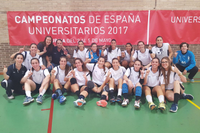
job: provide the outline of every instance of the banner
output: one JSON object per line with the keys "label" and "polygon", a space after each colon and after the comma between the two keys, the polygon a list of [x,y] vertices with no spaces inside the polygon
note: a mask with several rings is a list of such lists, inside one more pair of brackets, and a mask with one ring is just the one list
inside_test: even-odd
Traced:
{"label": "banner", "polygon": [[8,12],[7,13],[8,26],[10,45],[29,45],[32,43],[38,43],[44,40],[45,36],[49,35],[53,37],[54,42],[58,39],[62,39],[65,46],[75,46],[79,40],[83,40],[85,43],[85,45],[90,45],[94,42],[100,45],[109,45],[112,39],[116,39],[118,45],[123,45],[129,42],[136,45],[138,41],[143,41],[147,44],[155,44],[157,36],[163,36],[163,41],[172,44],[179,44],[182,42],[186,42],[190,44],[199,44],[200,40],[200,11],[191,10],[177,10],[173,11],[167,10],[150,10],[148,11],[95,11],[91,12],[87,11],[83,12],[32,12],[29,11],[25,12],[20,11]]}
{"label": "banner", "polygon": [[62,39],[65,46],[72,46],[77,45],[78,40],[83,40],[86,45],[90,45],[94,42],[100,45],[109,45],[112,39],[117,39],[117,44],[122,45],[126,44],[128,42],[135,44],[140,40],[144,40],[146,44],[147,33],[148,11],[116,11],[86,12],[28,12],[16,11],[14,12],[7,12],[8,27],[9,33],[10,45],[29,45],[32,43],[38,43],[44,40],[45,36],[49,35],[53,37],[54,42],[58,39]]}

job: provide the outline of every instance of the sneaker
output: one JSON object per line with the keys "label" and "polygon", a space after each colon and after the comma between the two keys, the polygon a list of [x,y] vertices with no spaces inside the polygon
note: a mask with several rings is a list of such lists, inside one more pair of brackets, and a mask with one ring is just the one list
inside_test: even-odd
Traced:
{"label": "sneaker", "polygon": [[141,108],[140,107],[140,100],[135,100],[134,108],[135,107],[137,109]]}
{"label": "sneaker", "polygon": [[149,106],[149,107],[151,110],[155,109],[156,105],[152,102],[148,102]]}
{"label": "sneaker", "polygon": [[66,99],[66,97],[62,95],[58,97],[59,103],[62,104]]}
{"label": "sneaker", "polygon": [[111,103],[115,103],[115,97],[114,97],[110,99],[110,103],[113,104]]}
{"label": "sneaker", "polygon": [[165,104],[166,103],[163,102],[159,103],[158,109],[162,110],[163,112],[166,108]]}
{"label": "sneaker", "polygon": [[195,79],[190,79],[190,83],[191,81],[193,84],[194,80]]}
{"label": "sneaker", "polygon": [[124,107],[128,105],[129,103],[129,99],[124,99],[121,105]]}
{"label": "sneaker", "polygon": [[182,94],[182,98],[185,99],[193,100],[195,98],[190,94]]}
{"label": "sneaker", "polygon": [[178,108],[178,104],[173,103],[171,106],[170,111],[171,112],[177,112]]}
{"label": "sneaker", "polygon": [[25,96],[27,97],[24,99],[23,105],[26,105],[34,101],[34,98],[30,97]]}
{"label": "sneaker", "polygon": [[54,94],[53,92],[52,97],[54,100],[58,98],[58,96],[55,92]]}
{"label": "sneaker", "polygon": [[43,101],[42,98],[44,96],[40,95],[36,98],[36,102],[40,104],[42,104]]}
{"label": "sneaker", "polygon": [[107,101],[105,100],[100,100],[96,102],[97,106],[106,107],[107,105]]}
{"label": "sneaker", "polygon": [[74,105],[80,107],[87,102],[83,99],[76,99],[78,100],[74,101]]}
{"label": "sneaker", "polygon": [[122,103],[122,99],[121,96],[117,96],[118,97],[114,100],[117,101],[115,102]]}
{"label": "sneaker", "polygon": [[14,97],[13,95],[10,96],[8,96],[8,100],[9,98],[10,100],[15,98]]}

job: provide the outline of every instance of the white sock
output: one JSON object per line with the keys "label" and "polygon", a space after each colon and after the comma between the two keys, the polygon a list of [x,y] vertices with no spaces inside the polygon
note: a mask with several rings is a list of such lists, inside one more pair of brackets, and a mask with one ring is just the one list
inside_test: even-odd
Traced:
{"label": "white sock", "polygon": [[147,95],[146,98],[148,102],[154,102],[152,100],[152,96],[151,95]]}
{"label": "white sock", "polygon": [[31,91],[25,91],[25,93],[27,97],[31,97]]}
{"label": "white sock", "polygon": [[158,98],[160,103],[163,102],[164,102],[164,96],[162,95],[161,94]]}
{"label": "white sock", "polygon": [[114,88],[109,88],[109,90],[114,90]]}
{"label": "white sock", "polygon": [[121,96],[122,94],[122,89],[120,87],[118,90],[118,96]]}
{"label": "white sock", "polygon": [[43,89],[40,94],[41,95],[43,96],[46,91],[46,89]]}

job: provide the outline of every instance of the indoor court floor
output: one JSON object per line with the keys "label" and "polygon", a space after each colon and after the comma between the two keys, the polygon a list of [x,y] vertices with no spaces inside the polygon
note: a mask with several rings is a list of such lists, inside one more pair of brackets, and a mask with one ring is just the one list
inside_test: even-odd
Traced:
{"label": "indoor court floor", "polygon": [[[172,102],[167,102],[167,107],[166,111],[162,112],[159,110],[155,110],[151,111],[148,107],[145,97],[142,98],[141,108],[138,110],[134,109],[134,103],[135,97],[132,97],[129,105],[125,108],[117,104],[113,105],[108,104],[106,108],[98,107],[95,102],[99,100],[99,97],[93,94],[89,96],[86,100],[87,104],[79,108],[74,106],[73,101],[77,99],[77,96],[74,94],[65,94],[67,97],[65,104],[61,105],[59,104],[58,100],[52,100],[51,95],[52,91],[48,91],[45,95],[44,101],[42,105],[38,105],[35,101],[29,105],[25,106],[22,104],[25,96],[20,95],[16,96],[14,100],[10,100],[8,99],[4,89],[0,86],[0,133],[66,133],[121,133],[144,133],[148,132],[159,133],[172,133],[176,132],[183,133],[199,133],[200,129],[200,72],[195,77],[195,83],[183,83],[186,89],[186,93],[192,94],[194,96],[194,100],[191,101],[187,100],[180,100],[178,105],[179,109],[176,113],[169,112]],[[158,99],[154,97],[154,101],[158,106]],[[0,80],[2,80],[4,76],[0,75]],[[32,96],[35,98],[39,95],[38,94]]]}

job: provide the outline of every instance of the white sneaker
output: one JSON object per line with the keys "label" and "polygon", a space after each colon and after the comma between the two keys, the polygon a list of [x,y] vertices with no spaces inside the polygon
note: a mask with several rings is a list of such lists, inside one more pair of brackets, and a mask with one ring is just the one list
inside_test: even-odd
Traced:
{"label": "white sneaker", "polygon": [[14,99],[14,96],[12,95],[7,98],[9,99]]}
{"label": "white sneaker", "polygon": [[141,108],[140,107],[140,100],[136,100],[138,101],[135,101],[134,107],[137,109]]}
{"label": "white sneaker", "polygon": [[124,99],[121,105],[124,107],[128,105],[129,103],[129,99]]}
{"label": "white sneaker", "polygon": [[80,107],[87,102],[83,99],[76,99],[78,100],[74,101],[74,105]]}

